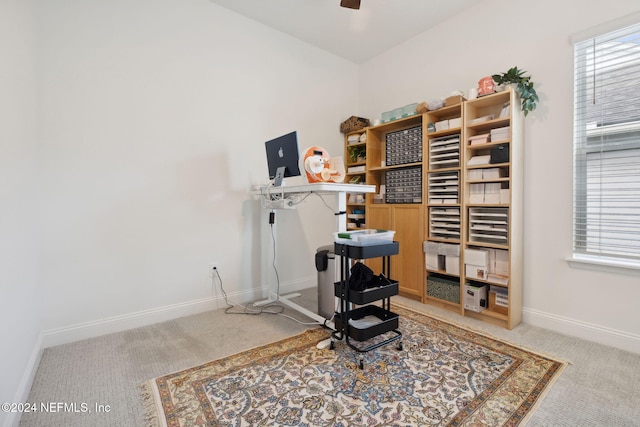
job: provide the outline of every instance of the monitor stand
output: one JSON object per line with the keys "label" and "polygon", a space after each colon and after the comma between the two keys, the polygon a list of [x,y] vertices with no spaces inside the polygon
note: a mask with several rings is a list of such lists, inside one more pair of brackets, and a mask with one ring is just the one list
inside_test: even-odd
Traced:
{"label": "monitor stand", "polygon": [[273,185],[277,187],[282,186],[286,169],[285,165],[277,168],[276,174],[275,176]]}

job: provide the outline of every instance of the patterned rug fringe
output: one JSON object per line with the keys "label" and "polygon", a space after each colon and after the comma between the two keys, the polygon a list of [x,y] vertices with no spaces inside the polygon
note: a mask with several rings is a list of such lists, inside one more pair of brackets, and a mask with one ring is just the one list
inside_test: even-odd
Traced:
{"label": "patterned rug fringe", "polygon": [[155,395],[154,380],[150,380],[140,385],[142,399],[143,399],[144,410],[145,416],[144,415],[145,422],[144,427],[161,427],[159,412],[159,408],[156,401]]}

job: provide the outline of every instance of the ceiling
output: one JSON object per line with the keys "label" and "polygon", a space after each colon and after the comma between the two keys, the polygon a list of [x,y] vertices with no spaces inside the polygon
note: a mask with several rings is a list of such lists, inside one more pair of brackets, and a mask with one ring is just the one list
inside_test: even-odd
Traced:
{"label": "ceiling", "polygon": [[216,4],[295,37],[355,63],[361,63],[425,31],[452,16],[479,3],[484,0],[362,0],[360,10],[354,10],[340,7],[340,0],[209,0]]}

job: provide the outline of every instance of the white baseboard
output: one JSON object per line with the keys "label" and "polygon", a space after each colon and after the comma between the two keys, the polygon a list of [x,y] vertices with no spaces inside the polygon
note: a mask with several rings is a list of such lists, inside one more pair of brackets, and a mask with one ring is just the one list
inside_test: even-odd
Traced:
{"label": "white baseboard", "polygon": [[[26,367],[15,395],[13,402],[27,402],[29,395],[43,352],[43,334],[40,334],[34,345]],[[18,427],[22,413],[16,412],[8,412],[2,427]]]}
{"label": "white baseboard", "polygon": [[[46,348],[112,333],[149,325],[207,311],[225,307],[224,296],[215,296],[132,313],[78,324],[44,331],[42,335],[42,348]],[[266,297],[267,293],[267,288],[260,288],[228,294],[228,298],[235,303],[243,303]],[[317,277],[308,277],[294,281],[280,284],[280,294],[295,292],[316,285]]]}
{"label": "white baseboard", "polygon": [[[49,330],[42,332],[42,348],[46,348],[112,333],[119,332],[204,312],[224,307],[224,297],[216,296],[141,311],[78,324]],[[266,289],[263,288],[229,294],[229,298],[236,302],[245,302],[262,298],[266,295]]]}
{"label": "white baseboard", "polygon": [[589,323],[528,308],[523,308],[523,322],[535,326],[555,331],[559,333],[602,344],[618,348],[624,350],[640,354],[640,336],[626,332],[604,327]]}

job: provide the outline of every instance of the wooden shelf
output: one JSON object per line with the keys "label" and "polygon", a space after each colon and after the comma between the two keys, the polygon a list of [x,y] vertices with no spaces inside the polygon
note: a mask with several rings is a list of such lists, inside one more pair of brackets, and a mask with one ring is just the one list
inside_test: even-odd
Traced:
{"label": "wooden shelf", "polygon": [[508,284],[504,284],[498,283],[488,280],[479,279],[475,278],[471,278],[467,279],[470,280],[474,282],[477,282],[486,284],[494,286],[498,286],[504,288],[508,288],[509,286]]}
{"label": "wooden shelf", "polygon": [[423,116],[419,114],[414,115],[383,123],[379,125],[374,126],[367,128],[368,131],[373,132],[378,132],[383,131],[386,133],[405,128],[414,124],[414,122],[421,122]]}
{"label": "wooden shelf", "polygon": [[461,168],[459,167],[449,167],[451,168],[432,169],[426,170],[426,173],[431,173],[450,172],[457,172],[461,170]]}
{"label": "wooden shelf", "polygon": [[509,245],[503,244],[499,244],[484,242],[472,241],[468,241],[467,240],[466,245],[470,246],[474,246],[486,248],[501,249],[509,249]]}
{"label": "wooden shelf", "polygon": [[465,314],[471,317],[475,317],[481,319],[484,317],[488,317],[505,322],[507,322],[509,318],[508,315],[503,314],[492,311],[488,309],[486,309],[480,312],[476,312],[469,310],[465,310]]}
{"label": "wooden shelf", "polygon": [[511,178],[507,177],[502,177],[504,178],[485,179],[479,180],[467,180],[466,183],[483,183],[502,182],[509,182]]}
{"label": "wooden shelf", "polygon": [[[427,272],[432,273],[436,273],[442,275],[459,278],[459,275],[451,274],[447,272],[445,271],[447,270],[440,270],[426,269]],[[446,243],[451,243],[449,242],[448,242]]]}
{"label": "wooden shelf", "polygon": [[[363,141],[363,142],[347,143],[346,147],[351,147],[366,146],[366,141]],[[357,132],[355,133],[359,133],[361,132]]]}
{"label": "wooden shelf", "polygon": [[370,172],[377,172],[390,170],[399,169],[403,168],[410,167],[422,166],[423,162],[417,162],[413,163],[410,163],[398,165],[379,167],[372,167],[368,168],[369,173]]}
{"label": "wooden shelf", "polygon": [[431,296],[427,296],[425,297],[428,302],[435,303],[437,303],[433,305],[442,305],[440,304],[450,307],[455,308],[459,310],[461,305],[457,303],[442,299]]}
{"label": "wooden shelf", "polygon": [[466,144],[466,149],[469,151],[478,151],[488,149],[495,146],[500,145],[507,143],[510,143],[510,140],[506,139],[508,140],[502,140],[487,142],[479,144],[472,145]]}
{"label": "wooden shelf", "polygon": [[495,207],[507,208],[511,205],[507,204],[487,204],[473,203],[475,204],[466,203],[466,207],[480,208]]}
{"label": "wooden shelf", "polygon": [[458,314],[461,314],[462,306],[458,304],[445,300],[429,296],[425,296],[424,300],[423,302],[430,305],[434,306],[451,311]]}
{"label": "wooden shelf", "polygon": [[453,135],[462,133],[461,132],[462,127],[454,127],[456,128],[451,128],[443,130],[431,132],[428,133],[427,136],[429,139],[434,138],[445,136]]}
{"label": "wooden shelf", "polygon": [[[365,161],[361,161],[357,162],[349,163],[345,166],[348,168],[348,167],[361,166],[366,166],[366,159]],[[360,173],[364,173],[367,171],[364,171]]]}
{"label": "wooden shelf", "polygon": [[450,239],[434,237],[431,237],[426,240],[431,241],[443,243],[448,243],[459,244],[461,240],[457,239]]}
{"label": "wooden shelf", "polygon": [[478,134],[484,131],[499,127],[507,126],[510,122],[510,117],[506,117],[502,118],[499,118],[480,122],[476,123],[469,124],[466,126],[468,131],[474,131]]}

